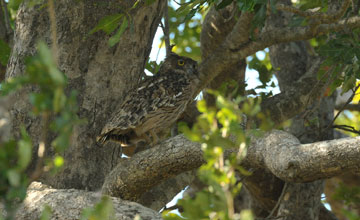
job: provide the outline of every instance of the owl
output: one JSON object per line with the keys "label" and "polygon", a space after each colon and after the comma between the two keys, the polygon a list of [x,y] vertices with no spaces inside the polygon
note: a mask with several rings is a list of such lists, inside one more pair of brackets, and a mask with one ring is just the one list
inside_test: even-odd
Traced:
{"label": "owl", "polygon": [[119,143],[122,147],[133,146],[140,141],[144,141],[151,145],[156,144],[159,140],[157,134],[172,126],[185,110],[187,105],[191,101],[199,81],[197,66],[197,62],[189,58],[178,55],[174,53],[170,53],[166,58],[158,71],[155,75],[144,80],[134,89],[128,94],[122,103],[118,105],[113,115],[103,128],[101,133],[97,138],[98,143],[103,144],[107,141],[113,141]]}

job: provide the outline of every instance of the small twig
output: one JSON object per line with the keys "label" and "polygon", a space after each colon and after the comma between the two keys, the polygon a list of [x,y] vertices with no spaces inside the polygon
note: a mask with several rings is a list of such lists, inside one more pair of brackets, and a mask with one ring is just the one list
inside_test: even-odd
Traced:
{"label": "small twig", "polygon": [[347,125],[333,125],[332,128],[335,128],[350,132],[360,135],[360,131],[355,129],[354,127]]}
{"label": "small twig", "polygon": [[345,108],[352,100],[356,94],[356,92],[360,86],[360,84],[358,85],[357,85],[353,91],[353,93],[348,99],[341,109],[338,111],[336,115],[332,121],[328,126],[329,129],[332,125],[333,125],[335,121],[341,113]]}
{"label": "small twig", "polygon": [[161,22],[161,26],[163,31],[165,43],[166,49],[166,56],[168,56],[171,52],[170,40],[169,35],[170,33],[169,28],[169,24],[168,7],[168,0],[166,0],[164,12],[163,18],[164,16],[164,24],[163,26]]}
{"label": "small twig", "polygon": [[271,219],[275,212],[278,208],[285,195],[285,193],[288,187],[288,183],[284,182],[286,183],[284,185],[280,196],[279,199],[278,199],[276,204],[270,213],[265,219]]}
{"label": "small twig", "polygon": [[[157,52],[156,58],[155,61],[159,60],[158,59],[161,48],[164,42],[165,41],[161,41],[161,43],[158,51]],[[155,71],[155,70],[154,69],[154,71]]]}
{"label": "small twig", "polygon": [[46,154],[46,142],[48,134],[50,122],[50,116],[49,112],[45,112],[43,113],[42,114],[42,120],[41,133],[38,150],[38,156],[36,164],[35,169],[31,175],[30,178],[30,183],[36,180],[41,176],[44,171],[44,158]]}
{"label": "small twig", "polygon": [[344,0],[342,5],[339,10],[335,13],[328,13],[314,12],[309,10],[307,11],[303,11],[294,7],[281,4],[280,4],[276,6],[277,10],[285,11],[293,13],[306,18],[319,20],[323,24],[329,24],[334,22],[340,19],[345,13],[351,2],[350,0]]}
{"label": "small twig", "polygon": [[342,109],[343,108],[345,110],[356,111],[360,111],[360,104],[350,104],[346,105],[345,107],[343,106],[342,106],[338,105],[340,106],[335,106],[335,109],[338,110]]}
{"label": "small twig", "polygon": [[48,10],[50,21],[50,25],[52,44],[52,53],[56,64],[58,67],[58,51],[57,38],[56,21],[55,11],[54,0],[48,0]]}
{"label": "small twig", "polygon": [[175,0],[173,0],[176,4],[180,6],[185,5],[189,4],[187,3],[181,3]]}
{"label": "small twig", "polygon": [[180,213],[183,212],[183,207],[176,204],[176,205],[171,206],[169,207],[165,207],[162,211],[162,212],[170,210],[168,211],[172,211],[178,209],[178,210]]}

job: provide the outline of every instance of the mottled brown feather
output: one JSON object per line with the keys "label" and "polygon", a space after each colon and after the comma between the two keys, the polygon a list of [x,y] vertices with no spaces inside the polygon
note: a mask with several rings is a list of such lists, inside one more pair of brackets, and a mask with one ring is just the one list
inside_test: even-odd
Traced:
{"label": "mottled brown feather", "polygon": [[197,62],[189,58],[180,56],[173,53],[165,59],[161,66],[159,72],[152,77],[150,77],[143,81],[134,89],[128,94],[122,103],[118,105],[115,112],[104,127],[96,140],[102,144],[109,140],[118,142],[123,146],[137,143],[138,141],[146,139],[147,133],[158,133],[171,126],[184,111],[187,105],[190,101],[198,81]]}

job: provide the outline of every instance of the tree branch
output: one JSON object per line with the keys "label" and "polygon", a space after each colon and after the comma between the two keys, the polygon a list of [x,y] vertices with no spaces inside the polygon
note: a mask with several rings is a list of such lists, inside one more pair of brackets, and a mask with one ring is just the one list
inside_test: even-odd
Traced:
{"label": "tree branch", "polygon": [[334,22],[338,20],[343,16],[350,5],[351,1],[349,0],[344,0],[341,6],[337,12],[333,13],[334,12],[328,13],[314,12],[310,10],[304,11],[301,10],[294,7],[281,4],[278,4],[276,7],[277,10],[285,11],[293,13],[306,18],[319,20],[320,23],[325,24],[329,24]]}
{"label": "tree branch", "polygon": [[108,174],[101,191],[105,194],[111,195],[125,199],[135,201],[139,199],[142,194],[148,191],[161,182],[169,178],[176,176],[183,172],[192,170],[202,165],[205,161],[202,156],[202,151],[199,143],[194,143],[188,140],[181,135],[178,135],[161,143],[156,147],[137,153],[129,160],[119,164]]}
{"label": "tree branch", "polygon": [[[164,26],[162,26],[162,28],[164,36],[165,43],[166,49],[166,55],[168,56],[170,54],[171,50],[170,39],[169,35],[170,31],[169,32],[170,27],[169,24],[168,7],[168,0],[165,1],[164,16],[163,14],[164,22]],[[160,24],[162,25],[161,21]]]}
{"label": "tree branch", "polygon": [[[54,189],[42,184],[38,182],[33,182],[29,187],[27,191],[27,197],[16,214],[16,219],[40,219],[43,210],[45,205],[49,206],[51,209],[51,219],[80,219],[82,210],[85,208],[93,207],[96,203],[100,202],[102,195],[97,192],[91,192],[82,190],[70,189]],[[162,219],[160,214],[157,212],[133,202],[125,201],[118,198],[111,198],[113,205],[114,215],[114,219],[134,220],[134,216],[139,215],[141,219]],[[2,209],[0,204],[0,211]]]}
{"label": "tree branch", "polygon": [[[282,131],[274,130],[259,138],[253,138],[252,142],[248,148],[248,153],[242,164],[244,166],[270,170],[274,175],[287,182],[309,182],[338,175],[346,171],[355,171],[359,169],[360,165],[360,138],[347,138],[329,141],[325,141],[308,144],[300,144],[297,138],[288,133]],[[103,186],[102,193],[128,200],[136,200],[144,193],[166,179],[170,178],[183,172],[195,169],[204,163],[203,154],[200,143],[194,143],[188,140],[181,134],[162,143],[155,147],[136,154],[131,160],[118,164],[107,177]],[[228,152],[236,152],[235,148]]]}
{"label": "tree branch", "polygon": [[[291,28],[287,27],[283,28],[269,30],[261,34],[257,40],[243,43],[235,49],[227,48],[230,44],[230,40],[227,40],[201,63],[199,66],[200,78],[200,84],[197,88],[199,89],[193,94],[193,98],[203,89],[219,74],[228,66],[232,65],[242,59],[260,50],[262,50],[272,45],[287,42],[311,39],[312,38],[334,31],[340,31],[346,28],[356,28],[360,27],[360,16],[356,16],[341,20],[333,24],[324,24],[320,25],[315,30],[311,27],[299,27]],[[303,94],[297,96],[296,93],[287,92],[287,95],[283,94],[280,95],[276,98],[272,98],[279,100],[280,96],[286,96],[289,102],[283,101],[285,107],[295,102],[291,96],[293,95],[299,99]],[[290,115],[293,116],[301,112],[310,102],[299,102],[302,103],[292,110],[296,110]],[[276,111],[274,112],[270,109],[266,109],[270,115],[278,114],[278,112],[287,109],[285,108],[272,108]],[[233,31],[228,35],[228,39],[233,39],[232,37],[237,33],[232,33],[237,30],[233,28]],[[282,118],[282,121],[290,118],[287,116]],[[242,25],[237,24],[239,28]],[[310,89],[309,91],[314,91],[314,89]],[[241,18],[237,21],[240,22]]]}

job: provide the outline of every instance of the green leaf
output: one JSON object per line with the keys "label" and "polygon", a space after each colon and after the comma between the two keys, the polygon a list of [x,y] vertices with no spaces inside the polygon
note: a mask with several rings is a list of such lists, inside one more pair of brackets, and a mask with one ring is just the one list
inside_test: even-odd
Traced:
{"label": "green leaf", "polygon": [[122,35],[128,26],[128,21],[126,17],[125,16],[121,25],[116,34],[109,39],[109,46],[111,47],[115,45],[117,43],[118,43]]}
{"label": "green leaf", "polygon": [[23,140],[20,140],[18,143],[19,147],[18,152],[19,159],[18,160],[18,165],[21,170],[25,170],[29,163],[30,163],[32,154],[32,147],[31,142]]}
{"label": "green leaf", "polygon": [[199,100],[197,103],[197,110],[198,108],[199,112],[204,113],[207,111],[207,107],[206,102],[205,100]]}
{"label": "green leaf", "polygon": [[355,87],[356,83],[356,79],[354,75],[350,76],[348,79],[347,78],[344,82],[342,86],[342,94],[346,92]]}
{"label": "green leaf", "polygon": [[224,8],[233,2],[233,0],[223,0],[217,5],[216,6],[217,11],[218,10]]}
{"label": "green leaf", "polygon": [[51,94],[39,93],[31,93],[29,96],[31,104],[35,106],[34,111],[35,114],[39,113],[39,111],[43,111],[50,110],[51,108]]}
{"label": "green leaf", "polygon": [[11,169],[7,171],[7,175],[10,185],[14,187],[18,187],[20,184],[21,178],[20,174],[17,170],[13,169]]}
{"label": "green leaf", "polygon": [[183,21],[183,22],[187,22],[187,21],[191,20],[191,19],[196,13],[198,11],[194,8],[190,10],[190,11],[185,17]]}
{"label": "green leaf", "polygon": [[29,136],[24,127],[21,127],[21,132],[22,138],[18,143],[18,165],[21,170],[25,170],[26,168],[29,164],[31,160],[32,154],[32,144],[30,136]]}
{"label": "green leaf", "polygon": [[9,0],[8,6],[9,8],[14,10],[15,12],[19,7],[19,6],[22,2],[24,0]]}
{"label": "green leaf", "polygon": [[85,220],[89,219],[94,220],[99,220],[106,219],[111,220],[115,219],[115,216],[113,204],[111,198],[107,196],[103,196],[100,202],[96,204],[93,208],[87,208],[83,210],[80,220]]}
{"label": "green leaf", "polygon": [[55,113],[57,113],[61,111],[65,105],[66,101],[66,97],[62,88],[58,87],[60,88],[55,89],[54,93],[53,104],[53,109]]}
{"label": "green leaf", "polygon": [[100,20],[97,26],[90,31],[90,34],[92,34],[100,30],[102,30],[108,34],[112,33],[119,25],[119,22],[124,15],[121,13],[117,14],[111,15],[105,17]]}
{"label": "green leaf", "polygon": [[44,42],[40,42],[37,47],[40,58],[47,67],[48,68],[48,72],[51,78],[55,83],[60,85],[64,85],[66,81],[64,75],[58,70],[56,65],[53,59],[52,53],[45,43]]}
{"label": "green leaf", "polygon": [[64,158],[60,156],[56,156],[54,160],[54,165],[57,167],[62,167],[64,163]]}
{"label": "green leaf", "polygon": [[50,206],[46,205],[45,205],[40,217],[40,220],[47,220],[51,219],[52,211]]}
{"label": "green leaf", "polygon": [[6,66],[8,62],[8,60],[10,56],[11,49],[6,42],[4,42],[1,38],[0,41],[0,64],[4,66]]}

